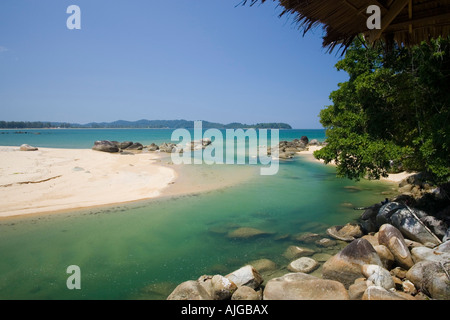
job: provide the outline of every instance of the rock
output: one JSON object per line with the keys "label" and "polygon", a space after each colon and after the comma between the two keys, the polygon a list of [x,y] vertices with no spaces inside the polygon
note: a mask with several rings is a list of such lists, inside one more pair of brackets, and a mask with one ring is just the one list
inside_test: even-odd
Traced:
{"label": "rock", "polygon": [[390,223],[399,229],[402,234],[406,237],[412,240],[420,242],[424,244],[428,242],[433,244],[438,245],[440,241],[425,227],[421,221],[415,218],[412,212],[413,212],[420,218],[421,213],[417,210],[413,208],[406,208],[395,211],[390,218]]}
{"label": "rock", "polygon": [[[369,241],[374,248],[376,246],[379,245],[378,239],[377,236],[371,235],[365,235],[361,238],[363,238]],[[378,229],[377,230],[378,232]]]}
{"label": "rock", "polygon": [[322,239],[315,241],[315,243],[317,246],[324,247],[329,247],[334,246],[338,243],[334,240],[333,240],[326,238],[322,238]]}
{"label": "rock", "polygon": [[291,273],[280,277],[269,280],[266,285],[263,294],[263,299],[266,300],[348,300],[349,296],[344,286],[339,282],[331,280],[322,279],[302,273]]}
{"label": "rock", "polygon": [[247,265],[225,276],[228,279],[234,283],[239,287],[244,285],[250,287],[254,289],[258,288],[264,280],[263,279],[257,270],[250,265]]}
{"label": "rock", "polygon": [[131,150],[141,150],[143,149],[143,145],[141,143],[137,142],[136,143],[132,143],[132,144],[125,148],[122,149]]}
{"label": "rock", "polygon": [[384,288],[385,289],[389,289],[394,288],[394,282],[388,270],[378,265],[363,265],[362,268],[362,272],[364,276],[376,286],[380,286]]}
{"label": "rock", "polygon": [[380,244],[386,246],[393,255],[395,260],[399,266],[408,269],[414,264],[409,250],[400,231],[393,226],[389,224],[385,224],[380,227],[378,235],[378,240]]}
{"label": "rock", "polygon": [[228,233],[227,237],[232,238],[246,239],[249,238],[260,236],[265,236],[270,234],[271,233],[267,232],[254,228],[248,227],[240,227]]}
{"label": "rock", "polygon": [[294,239],[297,241],[305,243],[314,243],[315,241],[320,239],[321,237],[319,234],[310,232],[306,232],[294,236]]}
{"label": "rock", "polygon": [[119,142],[115,143],[118,147],[118,148],[122,149],[122,150],[127,148],[131,146],[132,144],[133,146],[133,142],[131,141],[126,141],[124,142]]}
{"label": "rock", "polygon": [[197,281],[191,280],[182,283],[176,287],[168,297],[167,300],[212,300],[212,298],[202,285]]}
{"label": "rock", "polygon": [[412,296],[411,299],[392,291],[384,289],[383,287],[377,286],[371,286],[366,289],[366,290],[363,295],[362,300],[415,300]]}
{"label": "rock", "polygon": [[308,145],[320,145],[319,141],[317,139],[313,139],[309,141]]}
{"label": "rock", "polygon": [[407,270],[404,269],[400,267],[393,268],[395,269],[390,270],[391,275],[396,277],[400,279],[404,279],[406,276]]}
{"label": "rock", "polygon": [[319,262],[325,262],[332,257],[332,255],[327,253],[315,253],[311,258]]}
{"label": "rock", "polygon": [[402,288],[403,292],[413,295],[417,294],[417,290],[412,282],[408,280],[406,280],[402,282]]}
{"label": "rock", "polygon": [[433,216],[426,216],[420,219],[438,238],[443,239],[445,235],[448,228],[447,224],[444,221],[440,220]]}
{"label": "rock", "polygon": [[232,295],[237,289],[237,288],[236,284],[231,281],[225,277],[224,277],[220,275],[214,275],[211,280],[211,284],[212,290],[211,295],[214,300],[221,300],[230,299]]}
{"label": "rock", "polygon": [[261,259],[249,262],[249,265],[253,266],[256,270],[260,273],[267,271],[272,271],[277,269],[278,268],[276,263],[271,260],[263,258],[264,259]]}
{"label": "rock", "polygon": [[103,141],[95,141],[94,146],[91,148],[94,150],[99,151],[112,153],[119,152],[119,150],[118,146],[110,141],[106,140],[101,140]]}
{"label": "rock", "polygon": [[387,247],[383,245],[378,245],[374,246],[374,250],[375,249],[383,264],[383,265],[386,269],[390,269],[393,264],[395,260],[395,259],[393,255]]}
{"label": "rock", "polygon": [[20,151],[36,151],[39,149],[36,147],[34,147],[27,144],[22,144],[20,147]]}
{"label": "rock", "polygon": [[405,208],[405,205],[402,204],[398,202],[389,202],[385,204],[380,208],[376,217],[376,221],[379,227],[380,226],[384,224],[389,223],[390,223],[390,219],[391,217],[397,210]]}
{"label": "rock", "polygon": [[450,300],[450,286],[448,276],[448,266],[435,261],[429,261],[425,260],[417,263],[407,271],[406,278],[412,282],[416,288],[418,288],[423,291],[434,299],[443,300]]}
{"label": "rock", "polygon": [[291,262],[287,267],[289,271],[294,272],[310,273],[319,267],[319,263],[315,260],[311,258],[306,257],[302,257],[298,259]]}
{"label": "rock", "polygon": [[433,261],[445,264],[450,263],[450,253],[448,252],[444,252],[439,250],[439,247],[433,249],[426,247],[416,247],[411,250],[412,257],[413,259],[416,263],[420,261]]}
{"label": "rock", "polygon": [[315,253],[312,249],[295,246],[289,246],[283,254],[283,256],[289,260],[293,260],[298,258],[306,256],[310,256],[314,254]]}
{"label": "rock", "polygon": [[247,286],[240,286],[233,294],[231,298],[231,300],[261,300],[261,293],[256,291],[253,289]]}
{"label": "rock", "polygon": [[309,143],[309,140],[307,136],[302,136],[300,139],[300,141],[306,145]]}
{"label": "rock", "polygon": [[383,265],[377,253],[371,244],[366,240],[361,238],[353,241],[326,262],[323,264],[322,275],[324,279],[329,279],[341,282],[347,289],[358,278],[363,277],[362,266],[366,264],[375,264],[381,266]]}
{"label": "rock", "polygon": [[351,300],[361,300],[363,295],[366,290],[368,286],[366,281],[365,278],[357,278],[353,284],[349,286],[348,290],[349,296]]}
{"label": "rock", "polygon": [[150,144],[152,145],[147,146],[147,150],[150,151],[155,151],[159,150],[159,147],[154,143]]}
{"label": "rock", "polygon": [[327,229],[327,234],[336,239],[348,242],[355,240],[355,238],[363,237],[363,233],[360,226],[361,225],[348,223],[344,226],[335,226]]}

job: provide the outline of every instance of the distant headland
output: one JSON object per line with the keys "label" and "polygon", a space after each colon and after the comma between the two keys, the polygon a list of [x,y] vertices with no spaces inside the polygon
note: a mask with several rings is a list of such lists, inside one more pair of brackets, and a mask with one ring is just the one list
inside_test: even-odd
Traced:
{"label": "distant headland", "polygon": [[[141,120],[133,121],[119,120],[112,122],[93,122],[84,124],[61,122],[57,122],[35,121],[31,122],[27,121],[0,121],[0,129],[8,129],[53,128],[144,128],[163,129],[194,128],[194,121],[186,120],[149,120],[143,119]],[[202,123],[203,128],[230,129],[246,128],[265,129],[292,129],[291,125],[284,123],[268,123],[246,124],[235,122],[226,124],[204,121]]]}

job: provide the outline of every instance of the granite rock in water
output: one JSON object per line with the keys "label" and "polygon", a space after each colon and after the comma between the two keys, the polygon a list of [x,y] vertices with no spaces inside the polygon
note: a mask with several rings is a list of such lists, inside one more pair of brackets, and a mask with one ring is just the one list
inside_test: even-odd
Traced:
{"label": "granite rock in water", "polygon": [[247,265],[225,276],[229,280],[231,281],[239,287],[244,285],[250,287],[254,289],[258,288],[264,280],[263,279],[257,270],[250,265]]}
{"label": "granite rock in water", "polygon": [[291,262],[287,267],[289,271],[294,272],[310,273],[319,267],[319,263],[315,260],[311,258],[307,257],[302,257],[298,259]]}
{"label": "granite rock in water", "polygon": [[344,226],[335,226],[327,229],[327,234],[332,237],[336,239],[348,242],[355,240],[355,238],[363,237],[363,233],[360,226],[361,225],[349,223]]}

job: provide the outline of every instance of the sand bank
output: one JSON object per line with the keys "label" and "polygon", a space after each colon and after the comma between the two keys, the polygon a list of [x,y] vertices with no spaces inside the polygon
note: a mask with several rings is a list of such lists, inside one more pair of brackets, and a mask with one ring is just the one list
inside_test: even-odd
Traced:
{"label": "sand bank", "polygon": [[175,165],[171,164],[170,153],[146,152],[130,154],[108,153],[85,149],[67,149],[41,148],[37,151],[19,151],[19,147],[8,147],[0,146],[0,198],[2,202],[0,209],[0,218],[32,214],[42,214],[129,202],[150,199],[162,196],[173,196],[204,192],[230,187],[247,180],[256,174],[256,166],[241,166]]}
{"label": "sand bank", "polygon": [[19,151],[19,147],[0,147],[0,198],[2,202],[0,209],[0,217],[49,212],[126,202],[156,197],[176,179],[176,170],[161,165],[158,161],[158,155],[149,153],[145,154],[126,155],[105,153],[86,149],[59,149],[41,148],[37,151]]}

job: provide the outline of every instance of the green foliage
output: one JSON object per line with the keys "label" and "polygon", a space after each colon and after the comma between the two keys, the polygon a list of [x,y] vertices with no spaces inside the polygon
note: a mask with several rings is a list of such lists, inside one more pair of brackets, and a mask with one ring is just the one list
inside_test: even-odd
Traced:
{"label": "green foliage", "polygon": [[339,176],[357,179],[365,177],[376,179],[398,169],[424,171],[430,173],[437,183],[447,182],[450,175],[450,40],[438,38],[428,44],[424,43],[411,49],[397,48],[387,54],[382,47],[369,48],[358,39],[351,46],[343,59],[336,64],[336,69],[346,71],[349,75],[349,81],[339,84],[339,89],[331,93],[330,98],[333,104],[322,110],[320,114],[321,123],[327,130],[327,146],[315,153],[316,158],[322,159],[326,162],[335,161],[337,165],[337,172]]}

